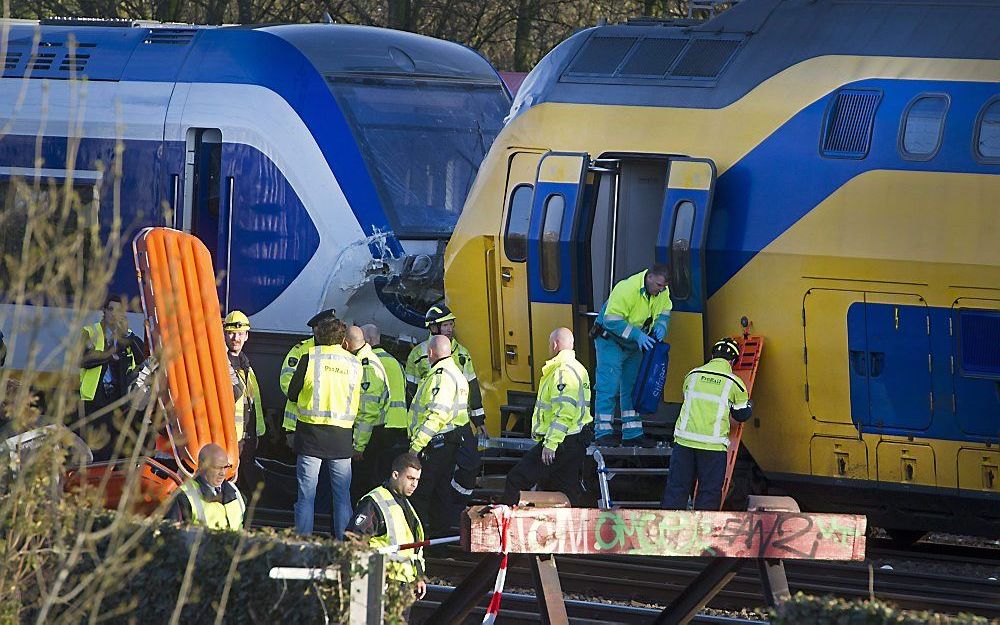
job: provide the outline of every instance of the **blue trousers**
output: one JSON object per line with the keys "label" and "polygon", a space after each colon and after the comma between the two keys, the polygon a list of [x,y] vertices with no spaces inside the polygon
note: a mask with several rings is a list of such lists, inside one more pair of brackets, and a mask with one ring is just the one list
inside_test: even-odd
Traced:
{"label": "blue trousers", "polygon": [[297,458],[296,471],[298,490],[294,511],[296,533],[300,535],[311,535],[313,530],[316,493],[322,466],[326,465],[332,494],[332,513],[334,538],[343,539],[345,531],[353,513],[351,502],[350,489],[352,471],[351,458],[337,459],[324,459],[300,454]]}
{"label": "blue trousers", "polygon": [[661,501],[661,509],[685,510],[697,480],[697,493],[694,504],[695,510],[719,510],[721,505],[721,492],[727,465],[727,453],[723,451],[711,451],[692,448],[676,443],[672,447],[668,479]]}
{"label": "blue trousers", "polygon": [[642,362],[642,352],[636,347],[624,347],[614,339],[596,338],[595,342],[597,362],[595,390],[596,394],[595,411],[595,438],[599,439],[612,433],[612,421],[615,410],[616,402],[620,405],[622,420],[622,440],[628,440],[643,436],[643,429],[641,417],[634,409],[632,395],[638,372]]}

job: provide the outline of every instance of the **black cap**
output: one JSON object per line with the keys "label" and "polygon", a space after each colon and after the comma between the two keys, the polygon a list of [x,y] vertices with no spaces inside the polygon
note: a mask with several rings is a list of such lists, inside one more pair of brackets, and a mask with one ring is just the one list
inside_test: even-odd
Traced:
{"label": "black cap", "polygon": [[336,313],[335,309],[331,308],[319,312],[310,319],[307,323],[308,327],[314,328],[321,322],[327,319],[336,318]]}

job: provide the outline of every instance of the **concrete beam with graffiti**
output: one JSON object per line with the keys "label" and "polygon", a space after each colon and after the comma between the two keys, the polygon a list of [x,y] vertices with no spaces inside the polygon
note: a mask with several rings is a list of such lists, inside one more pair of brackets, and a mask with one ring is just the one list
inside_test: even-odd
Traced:
{"label": "concrete beam with graffiti", "polygon": [[[846,560],[864,560],[866,517],[857,515],[823,514],[766,511],[736,512],[621,509],[609,510],[574,508],[514,508],[508,531],[508,549],[512,553],[561,554],[621,554],[689,557],[693,556],[747,558]],[[462,544],[471,552],[499,552],[501,536],[499,517],[484,506],[467,509],[462,520]]]}

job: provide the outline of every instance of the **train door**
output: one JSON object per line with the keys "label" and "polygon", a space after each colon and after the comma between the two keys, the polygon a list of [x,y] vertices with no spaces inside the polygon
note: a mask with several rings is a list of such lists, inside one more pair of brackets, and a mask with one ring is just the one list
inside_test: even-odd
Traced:
{"label": "train door", "polygon": [[529,308],[524,305],[528,300],[528,267],[529,233],[532,213],[534,186],[541,152],[516,152],[510,156],[504,207],[506,211],[497,280],[501,309],[502,340],[500,346],[503,353],[502,366],[505,375],[512,382],[533,384]]}
{"label": "train door", "polygon": [[933,410],[932,369],[929,310],[923,298],[913,295],[865,292],[864,302],[852,303],[847,315],[852,419],[858,427],[871,432],[908,435],[926,431],[931,425]]}
{"label": "train door", "polygon": [[540,369],[541,361],[548,357],[548,336],[553,329],[561,326],[573,329],[578,338],[586,335],[586,319],[578,315],[580,267],[578,251],[581,209],[590,156],[584,153],[548,152],[540,159],[537,170],[529,223],[528,250],[528,287],[533,352],[539,360],[536,367]]}
{"label": "train door", "polygon": [[682,385],[684,375],[692,369],[704,363],[709,339],[706,335],[705,316],[707,309],[707,292],[705,251],[716,177],[716,168],[713,161],[699,158],[673,157],[669,161],[663,205],[663,215],[657,239],[656,254],[658,260],[667,262],[671,269],[669,284],[673,306],[668,339],[671,344],[670,361],[666,383],[665,398],[667,402],[678,403],[683,402]]}
{"label": "train door", "polygon": [[182,229],[192,233],[204,242],[211,255],[216,272],[220,275],[219,298],[224,310],[229,311],[229,296],[230,236],[232,228],[233,177],[224,177],[222,130],[215,128],[189,128],[187,132],[185,158],[185,178],[184,208],[181,221]]}

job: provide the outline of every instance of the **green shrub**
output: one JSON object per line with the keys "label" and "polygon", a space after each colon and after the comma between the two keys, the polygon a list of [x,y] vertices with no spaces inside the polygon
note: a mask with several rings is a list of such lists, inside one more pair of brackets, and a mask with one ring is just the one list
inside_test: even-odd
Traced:
{"label": "green shrub", "polygon": [[[38,620],[47,601],[49,605],[44,622],[91,622],[150,625],[170,622],[179,610],[179,623],[190,625],[205,623],[248,624],[347,622],[348,588],[332,581],[319,583],[270,579],[269,572],[273,566],[300,567],[324,567],[352,561],[356,547],[324,538],[302,539],[286,531],[256,530],[241,536],[235,532],[198,530],[182,527],[175,523],[132,518],[122,520],[110,514],[99,515],[90,532],[97,539],[67,572],[62,594],[53,602],[51,582],[60,576],[62,562],[56,557],[44,567],[44,582],[21,589],[19,616],[10,611],[0,616],[3,623],[30,623]],[[401,615],[408,599],[392,586],[387,593],[386,622],[402,622]],[[72,589],[78,584],[82,591],[73,596]],[[114,574],[119,565],[125,574]]]}
{"label": "green shrub", "polygon": [[852,601],[828,596],[815,597],[798,593],[792,598],[770,612],[770,624],[775,625],[920,625],[928,624],[941,625],[989,625],[990,620],[975,615],[961,614],[955,616],[922,612],[901,610],[883,601],[856,600]]}

